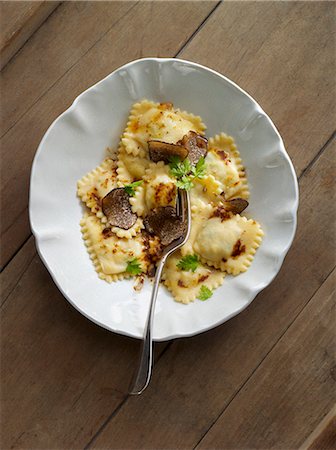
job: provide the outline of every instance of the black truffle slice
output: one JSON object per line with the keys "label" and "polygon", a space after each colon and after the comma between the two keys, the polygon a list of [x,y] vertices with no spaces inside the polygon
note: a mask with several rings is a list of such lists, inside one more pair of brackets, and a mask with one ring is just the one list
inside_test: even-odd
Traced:
{"label": "black truffle slice", "polygon": [[246,209],[249,204],[247,200],[240,198],[236,198],[234,199],[225,201],[224,205],[226,211],[229,211],[235,214],[239,214]]}
{"label": "black truffle slice", "polygon": [[192,165],[196,165],[200,158],[206,156],[208,151],[208,142],[206,138],[200,135],[193,131],[188,131],[190,132],[181,139],[181,140],[176,143],[179,145],[181,145],[187,149],[188,153],[188,157]]}
{"label": "black truffle slice", "polygon": [[102,208],[103,212],[107,218],[108,225],[118,227],[127,230],[133,226],[137,219],[137,215],[132,212],[130,203],[129,202],[129,196],[123,188],[115,188],[106,195],[102,200]]}
{"label": "black truffle slice", "polygon": [[151,160],[155,162],[162,161],[166,163],[170,163],[170,158],[174,156],[178,156],[182,160],[184,160],[188,154],[188,150],[184,146],[176,144],[173,144],[155,140],[149,140],[148,143],[149,155]]}
{"label": "black truffle slice", "polygon": [[160,238],[162,245],[166,246],[167,245],[184,235],[186,227],[186,223],[182,221],[180,217],[176,216],[176,209],[170,206],[164,207],[159,207],[152,210],[147,216],[144,220],[145,229],[151,234],[155,234]]}

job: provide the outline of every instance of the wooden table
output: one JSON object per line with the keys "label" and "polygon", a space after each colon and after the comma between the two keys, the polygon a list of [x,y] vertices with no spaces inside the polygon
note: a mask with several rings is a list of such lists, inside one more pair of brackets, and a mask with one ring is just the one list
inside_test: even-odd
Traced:
{"label": "wooden table", "polygon": [[[335,433],[335,413],[332,409],[335,401],[335,303],[332,296],[335,285],[335,208],[330,199],[335,195],[335,36],[335,2],[1,2],[1,151],[1,262],[2,317],[1,321],[2,449],[78,449],[82,448],[119,449],[264,449],[331,448]],[[124,63],[145,56],[175,56],[204,64],[228,76],[251,94],[272,118],[279,129],[296,170],[300,188],[300,203],[298,225],[295,241],[278,276],[243,313],[221,326],[199,336],[156,345],[156,363],[151,385],[141,397],[129,397],[127,389],[137,357],[139,342],[101,329],[83,317],[64,300],[36,253],[27,213],[31,163],[40,140],[52,121],[67,108],[79,93]]]}

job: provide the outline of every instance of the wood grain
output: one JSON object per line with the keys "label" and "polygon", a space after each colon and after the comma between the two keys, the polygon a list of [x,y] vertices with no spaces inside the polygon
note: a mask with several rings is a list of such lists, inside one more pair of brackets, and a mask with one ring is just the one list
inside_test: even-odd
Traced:
{"label": "wood grain", "polygon": [[[17,283],[2,308],[0,327],[1,337],[1,426],[1,448],[53,449],[83,448],[98,428],[124,400],[137,359],[139,348],[139,341],[113,334],[95,325],[83,317],[68,304],[51,280],[50,276],[37,255],[36,255],[21,278],[15,273],[16,257],[6,269],[9,284]],[[161,343],[156,345],[156,358],[164,350],[167,344]],[[20,253],[27,259],[31,249],[27,244]]]}
{"label": "wood grain", "polygon": [[[119,66],[131,60],[145,56],[165,56],[175,54],[216,4],[212,2],[197,3],[197,9],[193,2],[142,2],[138,3],[118,2],[106,2],[104,8],[109,8],[109,17],[116,16],[120,18],[107,31],[93,43],[89,49],[69,66],[63,59],[62,49],[56,51],[50,42],[51,50],[47,45],[42,60],[40,48],[33,56],[30,42],[26,44],[20,56],[27,64],[40,65],[40,78],[43,78],[44,71],[49,71],[48,62],[56,58],[52,65],[64,66],[64,71],[47,90],[45,84],[41,89],[46,89],[19,121],[5,134],[1,141],[1,148],[7,150],[3,152],[2,163],[1,205],[6,214],[2,216],[1,226],[2,246],[1,265],[5,264],[31,232],[26,219],[28,198],[28,188],[31,163],[37,147],[44,133],[50,124],[61,112],[65,110],[79,93],[105,76]],[[73,20],[66,14],[62,5],[48,22],[40,28],[33,38],[37,40],[49,30],[50,35],[62,34],[68,22]],[[85,8],[100,9],[100,2],[86,2]],[[27,84],[21,92],[22,99],[30,88]],[[86,36],[86,24],[83,22],[82,39]],[[66,41],[62,41],[63,48],[69,45],[70,38]],[[78,2],[71,2],[68,7],[75,8]],[[43,83],[36,81],[39,89]],[[11,90],[17,89],[17,81]],[[12,62],[5,68],[9,71]],[[65,52],[65,57],[69,58],[69,52]],[[121,7],[124,14],[118,13]],[[140,29],[142,38],[138,38]],[[56,45],[62,45],[57,40]],[[13,64],[20,60],[16,58]],[[128,4],[129,9],[124,12]]]}
{"label": "wood grain", "polygon": [[257,369],[243,388],[230,404],[196,449],[231,448],[278,449],[297,449],[302,442],[318,424],[325,413],[334,405],[336,398],[334,366],[335,364],[334,353],[336,342],[336,337],[334,332],[336,271],[334,270],[284,336],[276,345],[262,364]]}
{"label": "wood grain", "polygon": [[329,2],[252,2],[224,2],[201,30],[179,56],[207,65],[230,78],[253,96],[272,119],[282,135],[287,150],[299,175],[335,130],[336,105],[334,101],[336,94],[335,74],[336,70],[334,27],[335,3]]}
{"label": "wood grain", "polygon": [[[225,324],[207,333],[192,338],[175,341],[158,363],[150,386],[141,398],[129,398],[93,443],[92,448],[106,448],[113,438],[114,447],[120,449],[145,449],[149,447],[159,449],[173,448],[178,449],[193,448],[216,420],[283,335],[335,266],[335,242],[325,236],[332,236],[332,225],[335,215],[330,206],[335,200],[330,198],[330,203],[320,200],[336,194],[335,190],[331,192],[335,177],[334,140],[310,169],[305,172],[300,182],[301,201],[299,215],[299,226],[295,241],[280,273],[272,284],[257,297],[247,310]],[[297,436],[302,442],[308,429],[300,429]],[[285,433],[279,435],[279,447],[286,441]],[[262,423],[257,423],[255,433],[262,432]],[[273,425],[281,430],[282,417]],[[219,442],[216,448],[221,448]]]}
{"label": "wood grain", "polygon": [[1,70],[29,38],[56,8],[60,2],[56,1],[2,1],[0,4],[0,69]]}

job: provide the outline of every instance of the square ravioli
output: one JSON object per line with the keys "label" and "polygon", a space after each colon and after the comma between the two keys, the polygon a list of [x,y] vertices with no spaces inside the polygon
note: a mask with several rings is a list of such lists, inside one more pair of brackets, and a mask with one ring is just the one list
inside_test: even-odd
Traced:
{"label": "square ravioli", "polygon": [[259,224],[255,220],[249,219],[238,214],[227,213],[226,215],[217,214],[217,208],[213,208],[207,210],[204,216],[192,226],[194,229],[191,235],[191,240],[188,244],[188,248],[200,256],[201,260],[207,264],[233,275],[237,275],[242,272],[245,272],[251,264],[257,249],[260,245],[263,237],[263,232]]}
{"label": "square ravioli", "polygon": [[200,294],[201,287],[204,286],[212,291],[223,283],[225,275],[224,273],[220,271],[201,263],[198,263],[194,271],[190,270],[182,270],[178,265],[182,257],[181,253],[178,250],[169,257],[165,265],[163,273],[164,284],[173,295],[176,300],[181,303],[187,304],[195,300]]}
{"label": "square ravioli", "polygon": [[175,143],[182,139],[191,130],[200,134],[204,133],[205,127],[200,117],[185,112],[178,109],[174,109],[172,103],[156,103],[145,100],[134,105],[129,118],[126,129],[122,138],[122,143],[127,152],[136,156],[141,155],[148,152],[148,146],[147,142],[150,140],[159,140],[169,143]]}
{"label": "square ravioli", "polygon": [[116,280],[130,277],[132,273],[127,271],[128,264],[136,259],[140,266],[141,272],[147,271],[147,262],[144,242],[141,235],[128,239],[124,238],[120,238],[113,233],[104,233],[104,227],[100,220],[95,215],[89,214],[85,214],[81,221],[81,229],[84,241],[99,277],[109,282],[116,281]]}
{"label": "square ravioli", "polygon": [[77,194],[83,202],[104,224],[108,221],[102,211],[102,199],[113,189],[117,187],[116,168],[116,162],[111,158],[106,158],[100,165],[80,179],[77,183]]}
{"label": "square ravioli", "polygon": [[245,172],[242,163],[239,152],[232,137],[228,136],[224,133],[221,134],[209,139],[209,150],[205,159],[207,167],[207,172],[212,175],[221,185],[221,187],[226,199],[237,197],[248,199],[249,193]]}
{"label": "square ravioli", "polygon": [[110,158],[106,158],[102,164],[86,175],[77,183],[77,194],[86,205],[101,221],[108,228],[120,238],[129,238],[136,235],[140,230],[144,228],[142,219],[138,217],[133,226],[126,230],[116,226],[111,227],[108,222],[107,218],[103,212],[102,207],[103,198],[111,191],[117,187],[117,166],[115,161]]}

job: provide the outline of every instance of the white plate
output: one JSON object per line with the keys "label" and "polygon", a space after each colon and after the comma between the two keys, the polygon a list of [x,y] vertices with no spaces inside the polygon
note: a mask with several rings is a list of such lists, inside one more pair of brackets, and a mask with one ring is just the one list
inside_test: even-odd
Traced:
{"label": "white plate", "polygon": [[133,290],[133,280],[108,284],[98,278],[82,240],[79,224],[83,209],[76,195],[76,181],[101,162],[108,146],[116,148],[133,103],[144,98],[160,102],[171,101],[177,107],[201,116],[207,126],[207,137],[223,131],[235,138],[247,171],[251,195],[247,214],[260,222],[266,235],[249,270],[236,277],[227,276],[222,287],[215,290],[213,297],[205,302],[197,301],[188,305],[176,303],[164,287],[160,288],[155,314],[154,339],[159,341],[196,334],[215,327],[242,311],[262,289],[268,285],[278,272],[294,237],[298,202],[298,190],[296,176],[278,131],[263,110],[248,94],[222,75],[195,63],[174,59],[149,58],[134,61],[120,68],[80,95],[69,109],[56,119],[44,136],[37,151],[32,168],[30,192],[30,219],[39,254],[58,287],[71,304],[92,321],[112,331],[137,338],[141,338],[148,309],[151,286],[148,282],[139,294]]}

